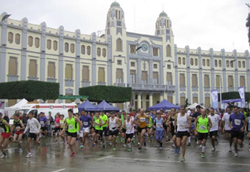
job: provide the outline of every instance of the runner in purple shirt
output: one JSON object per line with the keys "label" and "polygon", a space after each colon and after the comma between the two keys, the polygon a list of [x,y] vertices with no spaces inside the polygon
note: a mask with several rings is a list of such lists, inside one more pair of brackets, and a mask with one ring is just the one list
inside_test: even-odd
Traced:
{"label": "runner in purple shirt", "polygon": [[235,157],[239,156],[238,155],[237,144],[241,145],[242,148],[243,146],[243,142],[244,134],[243,132],[245,127],[246,121],[245,123],[245,118],[244,114],[240,113],[239,112],[239,108],[236,106],[234,106],[233,109],[233,114],[230,115],[229,121],[229,125],[231,129],[231,139],[233,139],[234,146],[235,152]]}

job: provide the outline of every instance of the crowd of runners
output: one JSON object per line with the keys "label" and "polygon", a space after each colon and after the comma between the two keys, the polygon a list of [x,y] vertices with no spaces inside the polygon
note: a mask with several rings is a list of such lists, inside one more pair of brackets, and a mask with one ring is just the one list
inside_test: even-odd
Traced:
{"label": "crowd of runners", "polygon": [[11,140],[19,145],[19,152],[22,152],[22,140],[27,138],[27,147],[28,151],[27,158],[32,157],[31,148],[31,141],[38,145],[40,144],[40,140],[43,135],[51,134],[54,138],[54,142],[58,142],[58,144],[67,144],[71,152],[70,158],[75,155],[75,147],[78,139],[80,142],[80,149],[83,149],[86,142],[91,142],[93,149],[98,143],[102,145],[102,149],[110,147],[116,152],[116,144],[122,144],[130,153],[136,146],[141,152],[148,142],[155,142],[157,148],[162,149],[164,141],[168,141],[172,140],[174,152],[177,154],[181,151],[181,162],[185,162],[185,156],[186,146],[191,146],[191,139],[195,139],[195,142],[201,150],[201,158],[205,158],[206,147],[209,136],[213,147],[212,152],[216,152],[216,146],[218,143],[218,132],[224,133],[227,140],[228,138],[228,148],[229,152],[234,151],[234,156],[238,157],[238,144],[242,149],[245,133],[248,133],[248,138],[250,141],[250,117],[240,108],[236,106],[231,107],[227,107],[225,111],[217,111],[213,108],[203,109],[199,104],[196,109],[188,110],[182,105],[179,110],[173,109],[166,112],[162,110],[146,112],[142,109],[128,113],[124,111],[120,112],[97,112],[93,113],[82,111],[80,113],[74,114],[71,108],[69,111],[66,119],[63,114],[56,114],[54,118],[50,114],[48,119],[42,111],[36,119],[32,113],[26,115],[16,112],[13,116],[13,122],[12,126],[6,118],[0,112],[0,147],[2,154],[1,158],[6,158],[7,154],[5,150]]}

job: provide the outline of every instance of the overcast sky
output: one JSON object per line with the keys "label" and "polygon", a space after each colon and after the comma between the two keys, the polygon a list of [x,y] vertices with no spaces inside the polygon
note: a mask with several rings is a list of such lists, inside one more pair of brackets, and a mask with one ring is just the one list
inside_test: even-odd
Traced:
{"label": "overcast sky", "polygon": [[[155,31],[155,22],[162,10],[166,11],[172,22],[172,26],[175,38],[175,43],[180,48],[184,48],[187,44],[193,49],[200,47],[204,50],[211,48],[218,51],[223,48],[227,51],[232,51],[236,48],[239,53],[249,49],[247,35],[248,31],[245,26],[248,13],[250,12],[245,3],[250,3],[250,0],[162,0],[118,0],[125,13],[125,20],[127,31],[140,33],[154,35]],[[5,12],[12,14],[11,18],[19,20],[27,16],[29,22],[35,24],[39,24],[45,21],[48,27],[57,28],[62,24],[67,31],[74,31],[79,28],[83,34],[90,34],[99,30],[105,30],[106,15],[113,0],[5,0],[0,0],[0,12]]]}

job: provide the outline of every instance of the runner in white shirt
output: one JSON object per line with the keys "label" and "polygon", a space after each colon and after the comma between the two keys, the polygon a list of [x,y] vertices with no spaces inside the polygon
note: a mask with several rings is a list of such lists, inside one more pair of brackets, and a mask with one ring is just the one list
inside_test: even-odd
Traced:
{"label": "runner in white shirt", "polygon": [[210,115],[207,117],[210,118],[212,124],[212,128],[211,126],[209,134],[211,139],[211,143],[213,147],[212,153],[213,152],[217,151],[216,150],[215,146],[215,142],[216,140],[218,144],[217,137],[218,130],[220,130],[220,121],[221,123],[220,119],[221,120],[219,115],[214,113],[214,109],[212,107],[210,110]]}
{"label": "runner in white shirt", "polygon": [[32,113],[30,111],[29,116],[29,118],[27,122],[27,125],[24,132],[25,133],[30,129],[27,141],[27,145],[28,153],[26,157],[28,158],[32,156],[31,151],[30,144],[32,137],[34,140],[34,144],[37,144],[38,142],[39,137],[38,136],[40,131],[41,125],[36,118],[34,118]]}
{"label": "runner in white shirt", "polygon": [[[111,147],[113,142],[113,150],[114,152],[116,149],[116,137],[117,137],[119,132],[118,127],[119,126],[121,122],[119,118],[115,117],[115,113],[113,112],[109,113],[111,114],[111,116],[108,120],[109,134],[109,147],[110,145]],[[112,143],[111,142],[112,140]]]}
{"label": "runner in white shirt", "polygon": [[225,112],[222,118],[222,121],[224,122],[220,122],[224,124],[223,127],[224,125],[223,129],[223,133],[225,133],[225,139],[228,139],[230,142],[230,147],[229,152],[232,152],[232,147],[231,149],[232,145],[232,143],[231,134],[230,136],[231,129],[229,125],[229,120],[231,113],[231,108],[229,107],[226,108],[226,114]]}
{"label": "runner in white shirt", "polygon": [[129,152],[133,151],[132,150],[131,144],[133,137],[135,131],[134,126],[135,123],[132,117],[128,114],[127,113],[125,122],[122,127],[126,127],[126,140],[125,140],[129,148],[128,149]]}

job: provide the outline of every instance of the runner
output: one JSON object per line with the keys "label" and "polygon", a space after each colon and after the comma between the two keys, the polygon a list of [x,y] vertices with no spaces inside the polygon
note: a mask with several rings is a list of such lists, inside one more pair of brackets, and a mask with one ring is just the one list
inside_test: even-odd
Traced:
{"label": "runner", "polygon": [[230,136],[231,129],[228,123],[229,123],[229,119],[231,114],[231,108],[228,106],[226,109],[226,114],[225,112],[222,118],[223,124],[224,124],[223,127],[223,133],[225,133],[225,139],[228,139],[229,141],[229,145],[230,147],[229,152],[232,152],[232,147],[231,149],[232,145],[232,143],[231,134]]}
{"label": "runner", "polygon": [[161,150],[162,148],[162,143],[164,142],[162,142],[164,134],[164,130],[163,125],[166,121],[166,119],[163,119],[162,114],[162,112],[161,111],[157,111],[157,118],[155,120],[156,136],[155,134],[156,138],[156,140],[159,144]]}
{"label": "runner", "polygon": [[210,135],[212,147],[213,147],[212,152],[215,152],[216,150],[215,146],[215,142],[216,140],[218,145],[217,134],[218,134],[218,130],[221,130],[220,126],[221,120],[219,115],[214,113],[214,109],[212,108],[210,108],[210,115],[207,117],[210,118],[212,124],[212,128],[211,126],[209,134]]}
{"label": "runner", "polygon": [[168,118],[167,123],[170,127],[170,130],[172,138],[173,143],[172,147],[175,148],[176,148],[176,140],[175,125],[175,121],[177,116],[176,111],[177,110],[173,109],[171,110],[171,114]]}
{"label": "runner", "polygon": [[[249,115],[246,120],[247,122],[246,129],[244,130],[246,130],[248,134],[247,134],[249,142],[249,145],[250,146],[250,117]],[[249,152],[250,151],[250,147],[249,146]]]}
{"label": "runner", "polygon": [[74,148],[73,148],[76,142],[77,136],[77,131],[82,127],[82,123],[78,118],[73,116],[73,111],[72,109],[68,109],[68,118],[67,116],[64,130],[66,130],[66,128],[68,128],[67,137],[68,144],[71,151],[71,153],[70,157],[73,157],[75,155]]}
{"label": "runner", "polygon": [[80,121],[82,122],[83,126],[81,129],[81,133],[80,136],[81,142],[80,149],[83,149],[85,142],[90,132],[90,127],[92,123],[92,118],[83,110],[81,113]]}
{"label": "runner", "polygon": [[[201,115],[201,111],[202,107],[199,105],[197,105],[196,108],[196,112],[193,113],[191,121],[194,122],[196,121],[197,117]],[[194,134],[195,140],[197,143],[197,138],[198,134],[196,130],[195,129],[195,134],[194,132],[195,136]]]}
{"label": "runner", "polygon": [[0,113],[0,134],[1,132],[0,139],[0,149],[3,155],[0,158],[6,158],[7,156],[7,155],[4,151],[4,149],[8,146],[9,142],[9,139],[11,136],[12,131],[11,128],[10,124],[5,120],[3,119],[3,115],[4,114]]}
{"label": "runner", "polygon": [[134,132],[134,126],[135,122],[134,121],[130,115],[127,115],[126,118],[125,122],[123,126],[123,128],[126,127],[126,142],[129,148],[128,147],[128,152],[131,152],[132,150],[132,148],[131,143],[133,138]]}
{"label": "runner", "polygon": [[31,151],[31,147],[30,145],[31,139],[34,139],[34,143],[35,145],[38,144],[39,136],[38,137],[41,127],[41,125],[36,118],[34,118],[32,113],[30,111],[29,116],[29,118],[27,124],[27,125],[24,132],[25,134],[29,129],[29,133],[27,141],[27,145],[28,153],[26,157],[27,158],[33,157],[32,156]]}
{"label": "runner", "polygon": [[42,112],[41,111],[39,119],[41,126],[41,132],[40,130],[41,134],[43,131],[45,137],[47,134],[47,129],[48,129],[47,125],[49,121],[45,115],[45,114],[46,113]]}
{"label": "runner", "polygon": [[62,114],[60,114],[60,130],[61,128],[60,137],[62,138],[64,145],[66,141],[65,139],[65,135],[64,137],[65,132],[64,127],[65,129],[65,122],[64,115]]}
{"label": "runner", "polygon": [[97,141],[97,140],[100,136],[102,143],[103,141],[103,148],[105,148],[105,145],[103,137],[103,129],[102,125],[103,127],[103,122],[100,117],[100,114],[97,112],[96,111],[93,124],[95,129],[95,132],[93,134],[93,142],[94,142],[92,146],[93,147],[96,145]]}
{"label": "runner", "polygon": [[[108,118],[106,114],[103,113],[105,112],[101,112],[100,119],[101,119],[103,124],[102,123],[103,136],[102,137],[108,136],[108,126],[107,128],[108,122]],[[105,148],[105,139],[103,138],[101,138],[103,144],[103,148]]]}
{"label": "runner", "polygon": [[140,144],[138,148],[140,151],[142,148],[143,142],[145,146],[144,134],[145,134],[147,130],[147,126],[146,119],[150,118],[149,117],[149,116],[144,114],[144,110],[142,109],[141,108],[138,116],[136,116],[135,121],[138,119],[138,124],[139,124],[138,128],[138,132],[140,136],[139,139],[140,137]]}
{"label": "runner", "polygon": [[[109,146],[112,146],[113,143],[113,151],[117,150],[116,149],[116,138],[119,132],[118,127],[120,125],[120,121],[116,116],[115,118],[115,113],[111,112],[110,114],[111,116],[108,121],[109,133]],[[112,140],[112,144],[111,142]]]}
{"label": "runner", "polygon": [[238,153],[237,144],[241,145],[243,140],[244,135],[240,132],[243,132],[246,124],[245,118],[244,114],[238,112],[238,107],[234,105],[233,112],[230,116],[229,121],[229,125],[231,129],[231,137],[233,140],[235,152],[235,157],[239,156],[238,155]]}
{"label": "runner", "polygon": [[200,146],[202,141],[202,153],[201,157],[204,158],[205,158],[205,151],[206,145],[206,141],[208,137],[209,128],[211,128],[212,124],[210,118],[208,118],[205,110],[203,109],[201,109],[201,116],[198,116],[198,117],[195,122],[195,126],[196,130],[198,133],[198,143]]}
{"label": "runner", "polygon": [[[126,128],[120,128],[121,138],[121,142],[124,142],[123,148],[124,147],[126,146],[125,142],[123,141],[125,141],[126,133]],[[125,112],[123,109],[120,117],[122,127],[123,126],[124,126],[126,115],[125,117]]]}
{"label": "runner", "polygon": [[55,122],[54,120],[55,125],[54,132],[54,142],[55,142],[59,141],[57,139],[58,131],[60,134],[61,129],[60,124],[60,117],[58,113],[55,115]]}
{"label": "runner", "polygon": [[175,121],[175,133],[177,130],[176,137],[176,148],[175,153],[179,153],[181,144],[182,146],[182,155],[181,162],[185,162],[185,158],[186,142],[187,138],[189,135],[189,131],[191,127],[191,122],[190,118],[186,112],[185,114],[185,108],[186,107],[182,106],[180,108],[180,113],[178,113],[176,118]]}
{"label": "runner", "polygon": [[12,131],[13,130],[15,131],[13,139],[13,142],[18,143],[19,148],[19,152],[22,152],[22,146],[20,142],[22,139],[23,134],[25,127],[23,123],[19,118],[19,114],[18,113],[14,115],[13,127]]}
{"label": "runner", "polygon": [[152,142],[154,132],[153,134],[153,126],[152,128],[153,124],[153,119],[151,115],[150,114],[148,122],[148,126],[147,131],[149,140],[148,141],[149,143]]}

